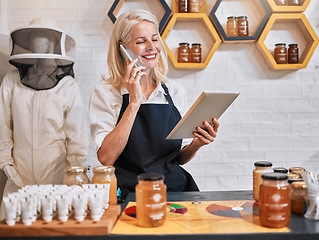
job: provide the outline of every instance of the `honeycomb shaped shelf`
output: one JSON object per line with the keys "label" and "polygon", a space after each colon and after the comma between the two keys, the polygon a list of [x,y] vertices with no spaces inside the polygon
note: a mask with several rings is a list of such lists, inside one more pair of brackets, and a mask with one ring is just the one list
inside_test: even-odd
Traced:
{"label": "honeycomb shaped shelf", "polygon": [[[217,0],[211,12],[210,11],[210,16],[220,35],[224,43],[234,43],[239,42],[246,43],[253,42],[257,41],[257,40],[265,26],[271,14],[271,10],[269,6],[265,0]],[[226,33],[226,25],[228,16],[241,16],[243,15],[247,15],[249,24],[249,36],[228,37]],[[223,17],[224,21],[220,21]],[[224,24],[220,23],[224,22]]]}
{"label": "honeycomb shaped shelf", "polygon": [[[159,32],[161,33],[168,21],[169,17],[170,17],[172,12],[165,0],[158,0],[154,1],[144,0],[115,0],[112,5],[108,13],[109,18],[110,18],[113,23],[115,22],[117,18],[116,17],[120,12],[124,4],[125,3],[130,4],[128,3],[134,4],[138,6],[137,8],[147,10],[153,13],[159,20]],[[134,7],[129,8],[133,10]]]}
{"label": "honeycomb shaped shelf", "polygon": [[[264,59],[272,70],[297,70],[306,67],[314,52],[319,42],[318,37],[304,14],[300,13],[283,13],[285,14],[276,13],[271,16],[264,30],[256,44],[256,45]],[[271,44],[267,43],[267,36],[273,32],[276,34],[276,39],[278,42],[282,42],[286,43],[284,39],[279,39],[280,37],[276,31],[280,32],[279,31],[282,23],[286,29],[289,29],[289,24],[290,26],[291,35],[294,40],[298,39],[297,43],[300,45],[299,56],[299,64],[277,64],[274,58],[272,51],[274,47],[274,43]],[[270,45],[272,50],[269,50]],[[280,30],[284,30],[283,28]]]}
{"label": "honeycomb shaped shelf", "polygon": [[296,12],[304,12],[308,6],[310,2],[310,0],[300,0],[301,4],[300,6],[288,6],[277,5],[275,1],[276,0],[267,0],[268,3],[270,7],[273,12],[292,12],[298,13]]}
{"label": "honeycomb shaped shelf", "polygon": [[[165,46],[167,50],[168,55],[173,64],[175,68],[186,69],[202,69],[206,68],[213,55],[217,49],[221,42],[221,40],[218,34],[206,13],[175,13],[170,20],[164,30],[162,34],[162,38]],[[191,46],[191,44],[197,42],[201,43],[202,47],[202,63],[181,63],[177,62],[177,51],[179,42],[189,42]],[[173,48],[176,51],[172,51]]]}

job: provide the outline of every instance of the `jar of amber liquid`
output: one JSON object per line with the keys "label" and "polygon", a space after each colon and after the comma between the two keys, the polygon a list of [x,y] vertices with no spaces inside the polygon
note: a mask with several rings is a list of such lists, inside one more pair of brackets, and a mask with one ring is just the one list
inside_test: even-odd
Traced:
{"label": "jar of amber liquid", "polygon": [[268,161],[258,161],[254,163],[255,168],[253,172],[253,197],[256,202],[260,201],[259,200],[259,196],[260,186],[262,182],[262,175],[266,173],[270,173],[273,172],[272,167],[272,163]]}
{"label": "jar of amber liquid", "polygon": [[65,173],[64,177],[63,184],[68,185],[66,186],[77,185],[82,186],[82,184],[89,184],[89,179],[86,173],[87,172],[87,168],[82,166],[77,166],[75,167],[69,167],[65,168]]}
{"label": "jar of amber liquid", "polygon": [[275,60],[277,64],[287,64],[287,51],[286,44],[284,43],[277,43],[279,44],[275,44],[274,55]]}
{"label": "jar of amber liquid", "polygon": [[298,44],[289,44],[288,53],[288,63],[291,64],[295,64],[299,63],[299,51]]}
{"label": "jar of amber liquid", "polygon": [[138,183],[136,186],[136,214],[138,225],[144,227],[154,227],[161,226],[164,224],[166,217],[166,186],[163,181],[165,177],[161,174],[157,173],[146,173],[138,175]]}
{"label": "jar of amber liquid", "polygon": [[291,6],[300,6],[301,4],[300,5],[300,0],[288,0],[288,5]]}
{"label": "jar of amber liquid", "polygon": [[193,43],[191,49],[190,48],[191,58],[191,63],[201,63],[201,58],[202,54],[201,45],[200,43]]}
{"label": "jar of amber liquid", "polygon": [[288,4],[287,0],[275,0],[275,4],[278,6],[283,6]]}
{"label": "jar of amber liquid", "polygon": [[287,174],[279,173],[267,173],[262,175],[263,182],[260,187],[260,193],[259,212],[260,222],[263,226],[276,228],[285,227],[289,225],[291,215],[290,202],[290,187],[287,181]]}
{"label": "jar of amber liquid", "polygon": [[109,204],[113,205],[117,204],[117,181],[115,173],[115,167],[113,166],[98,166],[93,168],[93,174],[92,183],[105,184],[110,184],[109,203]]}
{"label": "jar of amber liquid", "polygon": [[237,18],[234,16],[229,16],[227,19],[227,36],[230,37],[237,37],[238,35],[238,25]]}
{"label": "jar of amber liquid", "polygon": [[238,36],[249,36],[249,26],[247,18],[247,16],[240,16],[237,18],[238,24]]}
{"label": "jar of amber liquid", "polygon": [[296,181],[291,184],[292,189],[291,194],[291,212],[292,212],[296,214],[301,215],[305,214],[307,209],[307,205],[305,199],[308,193],[308,190],[304,181]]}
{"label": "jar of amber liquid", "polygon": [[189,6],[188,5],[188,0],[178,0],[179,2],[179,13],[187,13],[188,11]]}
{"label": "jar of amber liquid", "polygon": [[190,50],[189,43],[179,43],[178,54],[178,62],[181,63],[189,63],[190,61]]}

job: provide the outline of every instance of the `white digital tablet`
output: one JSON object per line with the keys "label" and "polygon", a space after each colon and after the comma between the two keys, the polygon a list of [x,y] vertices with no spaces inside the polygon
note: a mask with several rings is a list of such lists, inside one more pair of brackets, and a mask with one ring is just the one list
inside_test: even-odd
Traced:
{"label": "white digital tablet", "polygon": [[214,118],[218,119],[226,110],[240,94],[237,92],[212,92],[204,91],[198,98],[185,115],[178,123],[170,133],[166,139],[177,139],[192,138],[194,137],[193,133],[196,129],[197,126],[203,127],[203,122],[207,121],[212,125],[212,119]]}

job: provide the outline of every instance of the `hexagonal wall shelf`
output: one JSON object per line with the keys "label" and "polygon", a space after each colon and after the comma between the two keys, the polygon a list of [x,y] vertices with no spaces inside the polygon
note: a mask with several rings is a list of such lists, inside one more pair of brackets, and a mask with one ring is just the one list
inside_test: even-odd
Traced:
{"label": "hexagonal wall shelf", "polygon": [[[210,11],[210,16],[220,35],[224,43],[246,42],[247,43],[256,41],[260,35],[266,24],[271,14],[271,10],[269,6],[265,0],[217,0],[211,12]],[[226,33],[226,25],[228,16],[241,16],[244,15],[248,15],[249,31],[249,36],[228,37]],[[225,21],[220,21],[222,17]],[[220,23],[223,22],[224,24]]]}
{"label": "hexagonal wall shelf", "polygon": [[[221,42],[220,38],[214,27],[208,17],[206,13],[175,13],[170,20],[163,32],[162,37],[163,41],[168,53],[168,55],[173,64],[175,68],[188,69],[201,69],[206,68],[214,53],[217,49]],[[202,47],[202,63],[181,63],[177,62],[177,51],[179,42],[188,42],[191,44],[197,42],[201,43]]]}
{"label": "hexagonal wall shelf", "polygon": [[[269,20],[264,30],[256,44],[266,62],[272,70],[295,70],[303,68],[307,68],[306,67],[317,46],[319,42],[318,37],[304,14],[298,13],[291,14],[293,13],[277,14],[272,15]],[[274,42],[270,44],[267,41],[267,36],[273,32],[274,39],[278,42],[286,42],[284,38],[288,37],[288,34],[283,37],[280,36],[280,31],[284,32],[285,30],[290,31],[289,37],[295,41],[289,43],[296,43],[296,39],[299,46],[300,44],[299,63],[297,64],[277,64],[275,60],[272,52],[274,48],[275,43]],[[272,50],[268,50],[270,45]]]}
{"label": "hexagonal wall shelf", "polygon": [[[157,17],[160,22],[159,23],[159,32],[161,33],[167,22],[172,12],[165,0],[143,0],[143,4],[148,5],[148,8],[154,9],[153,14]],[[110,9],[108,13],[109,18],[110,18],[113,23],[116,21],[116,17],[119,13],[125,2],[128,3],[130,2],[138,4],[140,9],[142,4],[141,2],[142,1],[134,0],[115,0]],[[159,11],[157,10],[162,10],[162,16],[157,16],[159,15],[154,13]]]}
{"label": "hexagonal wall shelf", "polygon": [[273,12],[304,12],[308,6],[310,2],[310,0],[301,0],[301,5],[299,6],[288,6],[277,5],[275,0],[267,0],[268,3]]}

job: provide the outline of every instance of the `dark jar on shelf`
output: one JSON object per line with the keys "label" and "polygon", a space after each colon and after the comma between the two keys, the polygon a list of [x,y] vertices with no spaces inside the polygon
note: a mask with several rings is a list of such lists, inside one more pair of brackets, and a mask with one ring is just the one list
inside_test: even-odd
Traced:
{"label": "dark jar on shelf", "polygon": [[300,0],[288,0],[288,5],[291,6],[300,6],[301,5],[300,2],[301,4]]}
{"label": "dark jar on shelf", "polygon": [[299,51],[298,44],[289,44],[288,53],[288,63],[291,64],[295,64],[299,63]]}
{"label": "dark jar on shelf", "polygon": [[268,227],[278,228],[282,227],[286,227],[289,225],[291,214],[291,210],[290,206],[291,202],[290,195],[290,187],[287,180],[288,177],[287,174],[279,173],[267,173],[262,175],[263,181],[260,187],[259,215],[261,225]]}
{"label": "dark jar on shelf", "polygon": [[189,43],[181,42],[183,43],[179,43],[178,54],[178,62],[181,63],[189,63],[190,61],[190,50]]}
{"label": "dark jar on shelf", "polygon": [[237,18],[238,26],[238,36],[249,36],[249,26],[247,16],[240,16]]}
{"label": "dark jar on shelf", "polygon": [[179,2],[179,13],[187,13],[189,9],[189,7],[188,0],[178,0]]}
{"label": "dark jar on shelf", "polygon": [[275,60],[277,64],[287,64],[287,51],[286,44],[284,43],[277,43],[276,45],[275,43],[274,56]]}
{"label": "dark jar on shelf", "polygon": [[191,58],[191,63],[201,63],[201,58],[202,54],[201,45],[200,43],[193,43],[191,49],[190,48]]}

